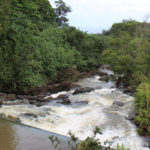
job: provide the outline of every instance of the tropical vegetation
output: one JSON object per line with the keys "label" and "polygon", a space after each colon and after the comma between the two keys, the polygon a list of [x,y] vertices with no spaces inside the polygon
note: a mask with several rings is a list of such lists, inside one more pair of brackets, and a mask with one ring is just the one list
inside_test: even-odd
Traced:
{"label": "tropical vegetation", "polygon": [[[21,0],[23,1],[15,0],[2,0],[0,4],[0,92],[13,93],[24,93],[25,90],[34,88],[44,84],[47,84],[55,82],[59,82],[60,74],[63,75],[66,70],[71,70],[88,71],[97,67],[100,63],[99,57],[105,46],[103,38],[96,35],[90,35],[77,29],[73,27],[68,26],[67,13],[71,11],[70,7],[65,4],[62,0],[56,1],[56,9],[52,8],[48,0]],[[66,78],[67,81],[67,75]]]}
{"label": "tropical vegetation", "polygon": [[116,74],[120,76],[123,83],[126,88],[133,93],[135,93],[135,109],[136,113],[135,122],[139,127],[138,131],[142,135],[150,135],[150,87],[150,51],[150,24],[146,22],[138,22],[134,20],[125,20],[121,23],[118,23],[114,24],[110,30],[106,31],[103,32],[103,36],[104,35],[107,42],[107,49],[103,52],[102,56],[103,62],[109,65],[115,73]]}

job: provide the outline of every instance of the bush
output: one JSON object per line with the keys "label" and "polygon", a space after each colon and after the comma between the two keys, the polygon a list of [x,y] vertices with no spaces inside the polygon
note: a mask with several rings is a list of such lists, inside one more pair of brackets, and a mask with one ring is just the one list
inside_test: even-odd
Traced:
{"label": "bush", "polygon": [[[95,127],[94,131],[93,132],[93,136],[91,137],[87,137],[85,140],[81,141],[78,140],[78,137],[74,137],[76,136],[69,131],[68,135],[69,134],[71,138],[71,139],[68,143],[69,149],[74,150],[128,150],[130,149],[126,149],[122,143],[121,147],[118,143],[117,146],[117,147],[118,148],[114,149],[109,146],[111,146],[111,142],[107,141],[106,140],[105,145],[108,144],[110,145],[108,146],[102,146],[100,141],[96,137],[97,134],[102,134],[102,133],[99,127]],[[61,142],[57,137],[51,136],[49,138],[54,146],[56,147],[54,148],[59,148],[59,150],[61,150],[61,147],[59,147],[61,144]]]}
{"label": "bush", "polygon": [[135,103],[136,112],[137,114],[134,120],[135,120],[135,122],[139,127],[138,131],[140,135],[144,135],[146,134],[150,135],[150,84],[148,83],[143,83],[138,86],[137,91],[135,95],[136,96]]}

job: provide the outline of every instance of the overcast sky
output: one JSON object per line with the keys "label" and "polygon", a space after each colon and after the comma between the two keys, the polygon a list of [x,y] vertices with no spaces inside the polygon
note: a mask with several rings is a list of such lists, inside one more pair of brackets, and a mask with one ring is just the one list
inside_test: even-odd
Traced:
{"label": "overcast sky", "polygon": [[[66,4],[71,6],[72,10],[72,11],[68,16],[69,20],[69,24],[78,28],[84,31],[86,31],[90,33],[99,33],[104,29],[109,29],[113,23],[117,22],[121,22],[124,19],[129,19],[131,18],[139,21],[143,21],[145,17],[146,16],[150,14],[150,0],[63,0],[67,3]],[[55,0],[50,0],[51,4],[53,5]]]}

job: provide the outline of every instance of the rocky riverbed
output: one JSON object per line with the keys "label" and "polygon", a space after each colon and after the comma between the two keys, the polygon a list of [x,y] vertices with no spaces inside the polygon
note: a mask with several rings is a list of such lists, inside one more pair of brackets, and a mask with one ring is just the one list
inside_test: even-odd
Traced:
{"label": "rocky riverbed", "polygon": [[103,134],[98,137],[102,143],[106,141],[110,141],[112,143],[112,147],[116,147],[117,144],[124,145],[132,150],[149,150],[148,146],[148,142],[145,142],[143,138],[139,136],[136,131],[136,127],[132,121],[134,117],[134,98],[129,95],[124,93],[123,90],[117,89],[114,81],[112,81],[113,76],[113,72],[103,67],[97,74],[81,80],[73,84],[68,83],[64,83],[60,85],[55,85],[55,88],[51,86],[47,87],[40,87],[37,89],[31,91],[27,91],[28,95],[0,94],[0,98],[1,104],[0,113],[2,117],[7,118],[18,121],[24,124],[60,134],[67,136],[69,129],[77,136],[82,140],[91,135],[95,126],[99,126],[102,130]]}

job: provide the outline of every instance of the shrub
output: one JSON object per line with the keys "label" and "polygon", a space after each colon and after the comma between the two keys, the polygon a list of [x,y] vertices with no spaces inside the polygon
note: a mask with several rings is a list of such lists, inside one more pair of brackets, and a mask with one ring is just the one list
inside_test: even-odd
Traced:
{"label": "shrub", "polygon": [[137,114],[134,120],[135,120],[135,122],[139,127],[138,131],[140,135],[142,135],[146,134],[150,135],[150,84],[148,83],[143,83],[138,86],[137,91],[135,95],[136,96],[135,103],[136,112]]}

